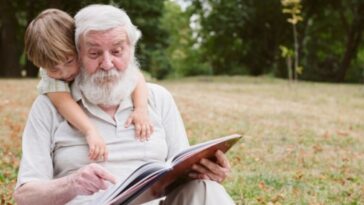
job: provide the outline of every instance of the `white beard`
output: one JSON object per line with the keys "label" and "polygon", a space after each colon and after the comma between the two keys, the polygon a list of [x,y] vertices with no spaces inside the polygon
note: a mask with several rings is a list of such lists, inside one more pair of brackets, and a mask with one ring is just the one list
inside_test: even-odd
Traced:
{"label": "white beard", "polygon": [[82,66],[81,71],[81,76],[79,86],[81,91],[86,98],[92,103],[96,105],[106,105],[108,106],[119,105],[122,100],[131,95],[134,90],[139,79],[139,71],[138,64],[136,60],[132,60],[124,71],[118,71],[115,67],[108,71],[100,70],[93,74],[88,74]]}

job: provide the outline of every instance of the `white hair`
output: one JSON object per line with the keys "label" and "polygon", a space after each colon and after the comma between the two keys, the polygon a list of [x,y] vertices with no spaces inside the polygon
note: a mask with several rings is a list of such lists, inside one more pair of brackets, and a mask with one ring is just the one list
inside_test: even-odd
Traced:
{"label": "white hair", "polygon": [[133,25],[129,17],[124,10],[118,8],[111,5],[94,4],[86,7],[77,12],[74,18],[76,27],[75,34],[75,41],[76,47],[79,52],[79,46],[80,37],[86,34],[90,31],[103,31],[114,28],[118,27],[122,27],[126,29],[127,34],[130,46],[134,52],[137,41],[141,38],[141,33],[135,25]]}

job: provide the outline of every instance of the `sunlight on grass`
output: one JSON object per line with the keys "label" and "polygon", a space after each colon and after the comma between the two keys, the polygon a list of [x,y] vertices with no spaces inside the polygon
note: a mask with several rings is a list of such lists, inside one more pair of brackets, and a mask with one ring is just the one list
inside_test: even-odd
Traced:
{"label": "sunlight on grass", "polygon": [[[171,91],[182,114],[191,144],[234,133],[244,134],[244,138],[228,153],[233,169],[231,175],[223,184],[238,204],[364,204],[364,90],[362,85],[346,85],[300,82],[290,86],[286,81],[272,78],[228,77],[198,77],[179,80],[173,80],[158,82]],[[1,204],[12,204],[11,196],[16,177],[20,156],[21,133],[32,102],[35,98],[37,80],[0,80],[0,135],[1,139],[0,162]]]}

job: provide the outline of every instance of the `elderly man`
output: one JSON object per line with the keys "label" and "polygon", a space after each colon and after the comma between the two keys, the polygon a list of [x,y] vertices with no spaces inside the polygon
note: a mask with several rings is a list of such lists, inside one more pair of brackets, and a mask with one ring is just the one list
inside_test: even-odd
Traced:
{"label": "elderly man", "polygon": [[[79,103],[97,127],[101,131],[109,150],[109,159],[105,162],[93,162],[89,160],[87,144],[84,137],[66,121],[61,116],[46,96],[39,96],[35,101],[32,107],[23,136],[23,155],[20,167],[14,198],[18,204],[87,204],[96,197],[111,184],[119,180],[124,180],[135,169],[146,161],[153,160],[165,161],[183,149],[189,146],[183,123],[173,99],[167,90],[155,84],[149,84],[148,111],[156,130],[148,141],[142,142],[135,139],[134,127],[125,128],[124,123],[134,107],[130,96],[137,82],[137,76],[138,64],[134,56],[135,46],[140,36],[140,32],[131,22],[125,12],[112,6],[104,5],[93,5],[80,10],[75,17],[76,27],[75,39],[81,65],[82,72],[73,84],[72,89],[73,96]],[[223,153],[217,152],[217,163],[205,159],[199,164],[194,165],[195,173],[191,173],[191,177],[197,179],[179,187],[168,195],[165,200],[165,204],[232,204],[233,202],[219,182],[224,180],[230,168],[227,160]]]}

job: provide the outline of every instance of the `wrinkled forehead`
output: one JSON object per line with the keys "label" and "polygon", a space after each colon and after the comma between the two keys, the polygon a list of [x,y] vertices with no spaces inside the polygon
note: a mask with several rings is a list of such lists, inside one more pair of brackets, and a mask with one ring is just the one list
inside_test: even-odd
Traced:
{"label": "wrinkled forehead", "polygon": [[100,31],[94,30],[90,30],[86,32],[85,33],[85,34],[81,36],[80,47],[80,49],[86,48],[92,46],[108,46],[118,44],[128,43],[129,45],[129,41],[128,36],[126,31],[127,30],[122,27],[118,27],[114,28]]}

